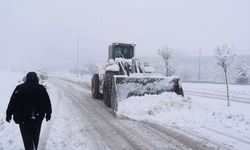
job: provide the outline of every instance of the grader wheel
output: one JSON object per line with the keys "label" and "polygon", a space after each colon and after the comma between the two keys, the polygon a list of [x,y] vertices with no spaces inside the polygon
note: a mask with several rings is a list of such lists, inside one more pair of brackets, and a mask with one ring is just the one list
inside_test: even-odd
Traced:
{"label": "grader wheel", "polygon": [[100,83],[99,79],[99,75],[98,74],[94,74],[92,80],[91,89],[92,93],[92,97],[95,99],[101,99],[102,97],[102,96],[99,90],[99,81]]}

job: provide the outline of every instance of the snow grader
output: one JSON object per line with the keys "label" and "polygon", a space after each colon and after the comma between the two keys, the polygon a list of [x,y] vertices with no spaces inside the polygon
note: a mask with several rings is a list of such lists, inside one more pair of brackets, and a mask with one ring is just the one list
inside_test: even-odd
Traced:
{"label": "snow grader", "polygon": [[134,56],[135,48],[135,44],[113,43],[109,48],[108,63],[96,65],[95,70],[93,76],[91,80],[91,85],[92,97],[95,99],[103,99],[106,106],[111,108],[115,113],[119,108],[119,102],[129,97],[134,96],[142,96],[146,94],[159,94],[165,92],[175,92],[176,94],[184,96],[179,77],[175,76],[167,77],[157,74],[152,71],[149,66],[143,66]]}

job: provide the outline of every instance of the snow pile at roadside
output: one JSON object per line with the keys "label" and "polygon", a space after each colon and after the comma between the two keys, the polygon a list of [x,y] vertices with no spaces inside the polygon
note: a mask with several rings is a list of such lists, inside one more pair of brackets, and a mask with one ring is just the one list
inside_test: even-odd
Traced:
{"label": "snow pile at roadside", "polygon": [[221,101],[195,97],[191,98],[185,98],[174,93],[167,92],[159,95],[146,95],[141,97],[137,96],[130,97],[119,102],[117,114],[118,116],[131,118],[137,120],[149,121],[166,125],[170,126],[187,127],[196,127],[207,126],[219,128],[228,129],[240,133],[250,132],[250,121],[249,106],[248,104],[234,103],[230,107],[226,106],[226,101]]}
{"label": "snow pile at roadside", "polygon": [[159,95],[148,95],[141,97],[130,97],[119,102],[117,116],[122,117],[129,118],[142,121],[147,121],[159,124],[165,127],[178,128],[186,131],[195,133],[203,137],[205,137],[211,140],[228,145],[234,149],[243,149],[250,148],[250,126],[250,121],[249,104],[237,103],[232,102],[230,107],[228,107],[226,101],[197,97],[193,96],[191,97],[184,98],[173,93],[164,93]]}
{"label": "snow pile at roadside", "polygon": [[162,123],[167,123],[168,125],[177,124],[181,125],[183,122],[183,118],[182,113],[175,113],[178,112],[191,113],[190,111],[191,107],[191,103],[190,99],[184,98],[183,97],[171,92],[166,92],[159,95],[146,95],[142,97],[137,96],[130,97],[119,102],[118,106],[119,106],[117,113],[118,117],[128,117],[133,119],[140,120],[155,122]]}

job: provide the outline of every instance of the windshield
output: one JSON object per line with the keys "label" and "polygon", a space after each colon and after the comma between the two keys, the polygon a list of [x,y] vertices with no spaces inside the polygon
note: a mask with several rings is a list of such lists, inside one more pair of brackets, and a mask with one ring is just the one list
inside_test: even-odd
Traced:
{"label": "windshield", "polygon": [[121,45],[117,46],[114,47],[113,58],[114,59],[118,57],[122,58],[131,59],[133,56],[133,46],[119,46]]}

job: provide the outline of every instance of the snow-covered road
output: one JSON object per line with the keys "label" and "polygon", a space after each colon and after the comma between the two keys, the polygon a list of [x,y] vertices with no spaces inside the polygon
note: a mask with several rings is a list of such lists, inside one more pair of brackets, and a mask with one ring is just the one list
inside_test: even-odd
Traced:
{"label": "snow-covered road", "polygon": [[[48,122],[43,121],[39,150],[79,150],[128,149],[192,149],[196,150],[203,149],[235,149],[239,150],[244,149],[249,149],[249,123],[248,104],[242,103],[235,103],[230,107],[224,106],[224,101],[215,100],[192,96],[190,99],[179,97],[172,93],[167,93],[160,95],[149,95],[142,97],[131,97],[124,101],[123,108],[121,112],[126,118],[117,118],[105,107],[102,101],[92,99],[90,88],[90,76],[84,76],[79,79],[75,79],[66,74],[63,78],[50,77],[47,85],[53,108],[52,120]],[[11,93],[19,80],[23,77],[23,73],[1,72],[0,79],[3,86],[0,87],[0,150],[24,150],[20,133],[18,126],[13,121],[10,123],[5,122],[5,112]],[[220,91],[221,87],[215,86],[184,84],[185,89],[193,90],[206,88],[207,92]],[[233,95],[248,96],[249,88],[242,88],[236,87],[231,90]],[[127,117],[133,119],[126,119]]]}
{"label": "snow-covered road", "polygon": [[48,90],[50,93],[54,110],[51,122],[44,123],[42,130],[41,136],[40,149],[76,150],[89,149],[93,150],[114,149],[114,150],[121,149],[179,149],[212,149],[199,142],[180,134],[165,128],[150,123],[140,122],[122,118],[117,118],[104,108],[99,101],[92,99],[88,84],[81,83],[77,83],[57,78],[50,78],[49,83]]}

